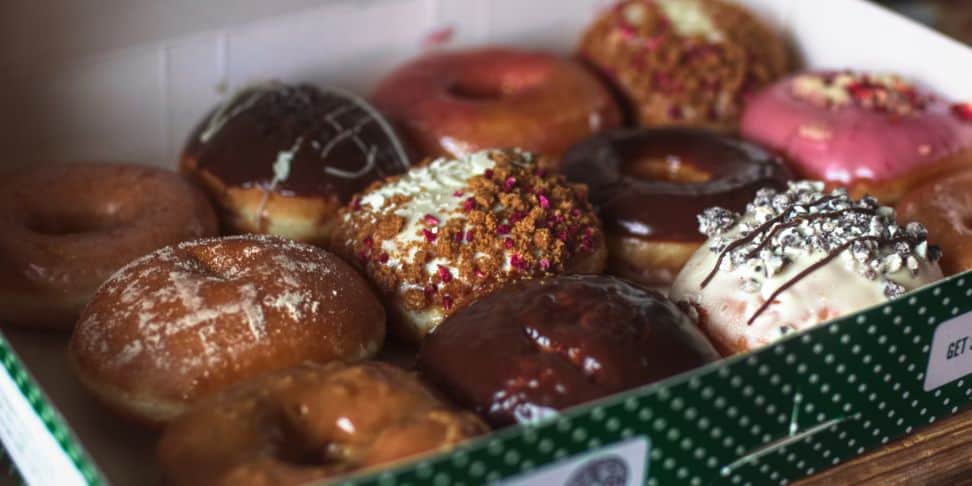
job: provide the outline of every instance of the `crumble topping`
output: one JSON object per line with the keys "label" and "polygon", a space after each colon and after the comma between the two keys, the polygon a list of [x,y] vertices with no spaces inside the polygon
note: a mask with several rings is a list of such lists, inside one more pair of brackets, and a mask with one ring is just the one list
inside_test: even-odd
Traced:
{"label": "crumble topping", "polygon": [[491,150],[474,153],[457,160],[440,159],[372,187],[355,197],[340,217],[342,227],[338,231],[340,249],[365,271],[384,293],[400,295],[408,309],[421,310],[436,306],[447,312],[505,282],[521,278],[548,275],[564,271],[575,256],[594,252],[602,243],[603,236],[583,185],[571,185],[560,175],[547,173],[531,154],[517,150]]}

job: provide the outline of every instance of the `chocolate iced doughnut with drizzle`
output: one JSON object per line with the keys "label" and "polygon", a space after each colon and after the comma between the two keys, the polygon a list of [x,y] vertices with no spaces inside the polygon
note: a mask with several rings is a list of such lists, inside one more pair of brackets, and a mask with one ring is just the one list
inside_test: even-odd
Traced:
{"label": "chocolate iced doughnut with drizzle", "polygon": [[854,201],[843,188],[824,194],[822,182],[802,181],[790,184],[785,193],[769,189],[760,190],[743,215],[718,207],[708,209],[699,216],[699,229],[710,238],[691,258],[674,282],[671,292],[672,299],[689,304],[698,311],[699,324],[722,352],[729,354],[746,351],[772,342],[785,335],[882,302],[942,278],[942,272],[937,263],[941,255],[939,248],[928,243],[926,229],[914,221],[903,228],[895,222],[895,211],[868,196]]}
{"label": "chocolate iced doughnut with drizzle", "polygon": [[358,265],[386,297],[399,335],[416,342],[459,308],[511,281],[566,272],[595,273],[602,271],[605,257],[604,237],[583,186],[568,183],[561,175],[549,173],[537,165],[535,155],[517,150],[492,150],[477,152],[456,160],[440,159],[378,184],[357,196],[343,212],[330,247]]}
{"label": "chocolate iced doughnut with drizzle", "polygon": [[292,86],[276,82],[246,86],[216,108],[191,134],[181,158],[180,168],[203,186],[221,210],[222,223],[226,232],[269,233],[319,245],[327,240],[339,208],[350,200],[351,196],[377,180],[407,171],[410,157],[391,127],[373,107],[355,95],[335,88],[321,88],[304,84]]}
{"label": "chocolate iced doughnut with drizzle", "polygon": [[598,210],[604,224],[609,253],[606,271],[651,285],[670,285],[676,274],[705,239],[694,223],[694,216],[711,206],[720,206],[735,211],[741,211],[761,187],[783,188],[791,173],[775,155],[752,143],[702,130],[674,128],[617,130],[596,136],[572,148],[565,156],[563,171],[568,180],[588,184],[590,200]]}
{"label": "chocolate iced doughnut with drizzle", "polygon": [[719,355],[685,313],[662,295],[615,277],[600,275],[563,275],[519,282],[503,288],[455,313],[424,341],[419,357],[420,370],[427,379],[437,384],[458,403],[474,410],[495,426],[541,420],[564,408],[669,377],[718,359]]}

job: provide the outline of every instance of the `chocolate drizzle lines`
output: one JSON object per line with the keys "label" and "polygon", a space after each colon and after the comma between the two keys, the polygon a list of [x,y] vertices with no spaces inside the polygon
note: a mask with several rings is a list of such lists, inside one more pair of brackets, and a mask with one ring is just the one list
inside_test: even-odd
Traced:
{"label": "chocolate drizzle lines", "polygon": [[[707,275],[701,283],[700,288],[704,288],[708,285],[718,272],[722,265],[724,258],[736,249],[751,241],[772,227],[786,218],[786,213],[782,213],[768,220],[760,225],[744,236],[730,243],[719,255],[713,269]],[[808,204],[808,207],[818,206],[839,198],[836,196],[824,196]],[[771,237],[776,233],[770,233],[760,244],[760,248]],[[804,219],[798,219],[809,215],[796,216],[793,221],[798,223]],[[832,216],[840,213],[817,213],[815,214]],[[858,211],[862,208],[853,208],[849,209]],[[870,214],[874,214],[872,210]]]}
{"label": "chocolate drizzle lines", "polygon": [[892,244],[900,242],[915,243],[910,237],[899,237],[891,239],[884,239],[874,236],[865,236],[846,242],[830,252],[822,259],[810,265],[795,276],[784,283],[772,293],[747,321],[747,325],[752,325],[756,318],[760,315],[771,305],[780,294],[825,265],[856,243],[866,241],[872,241],[881,244]]}
{"label": "chocolate drizzle lines", "polygon": [[876,211],[868,208],[848,208],[840,211],[825,212],[799,215],[788,221],[780,224],[771,230],[760,242],[757,247],[747,254],[745,258],[750,258],[754,257],[771,242],[772,238],[776,236],[783,230],[799,226],[803,222],[813,221],[818,219],[836,217],[848,213],[854,213],[866,215],[877,215]]}

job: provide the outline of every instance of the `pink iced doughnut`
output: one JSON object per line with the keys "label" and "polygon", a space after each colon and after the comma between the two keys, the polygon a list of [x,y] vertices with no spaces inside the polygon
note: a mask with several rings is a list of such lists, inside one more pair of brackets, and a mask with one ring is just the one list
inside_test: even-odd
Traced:
{"label": "pink iced doughnut", "polygon": [[794,169],[804,177],[826,181],[829,185],[848,187],[854,195],[869,193],[888,203],[894,203],[908,189],[931,177],[972,163],[972,104],[952,104],[931,93],[924,91],[896,76],[840,72],[810,72],[788,77],[758,93],[747,104],[741,120],[741,134],[785,153],[791,161]]}

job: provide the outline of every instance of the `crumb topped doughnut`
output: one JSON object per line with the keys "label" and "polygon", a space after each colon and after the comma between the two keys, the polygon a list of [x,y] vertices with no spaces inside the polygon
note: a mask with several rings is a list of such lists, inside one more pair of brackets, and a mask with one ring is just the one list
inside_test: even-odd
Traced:
{"label": "crumb topped doughnut", "polygon": [[37,166],[5,173],[0,184],[0,290],[0,322],[20,326],[70,329],[76,322],[81,308],[109,276],[130,261],[164,246],[218,234],[216,215],[202,192],[172,171],[132,164],[96,163],[75,163]]}
{"label": "crumb topped doughnut", "polygon": [[784,74],[790,63],[783,38],[744,8],[721,0],[624,0],[606,11],[584,32],[578,54],[613,83],[629,104],[635,120],[642,126],[673,125],[688,125],[721,130],[735,130],[745,96]]}
{"label": "crumb topped doughnut", "polygon": [[926,230],[921,224],[912,222],[903,228],[895,222],[895,211],[868,196],[854,201],[843,188],[824,194],[822,182],[791,182],[787,191],[760,190],[743,215],[717,207],[708,209],[699,216],[699,229],[710,238],[691,258],[674,282],[671,292],[672,299],[690,304],[698,311],[700,324],[721,350],[727,353],[741,352],[773,342],[782,336],[887,300],[942,278],[942,272],[937,262],[942,254],[939,248],[928,243]]}
{"label": "crumb topped doughnut", "polygon": [[802,73],[785,78],[753,96],[747,105],[741,121],[741,134],[786,155],[794,171],[804,178],[823,180],[832,186],[845,186],[856,197],[865,194],[873,195],[885,203],[895,203],[907,190],[941,174],[972,166],[972,110],[966,111],[967,104],[953,103],[897,75],[846,71],[822,71]]}
{"label": "crumb topped doughnut", "polygon": [[357,360],[375,355],[385,335],[385,312],[365,280],[339,258],[318,248],[275,237],[251,235],[199,240],[167,247],[130,263],[105,282],[83,312],[70,342],[70,357],[83,384],[110,407],[144,422],[157,423],[171,420],[201,396],[255,374],[291,366],[304,361]]}
{"label": "crumb topped doughnut", "polygon": [[159,444],[158,455],[168,484],[197,484],[235,486],[284,486],[306,484],[453,446],[488,431],[487,427],[472,414],[452,409],[438,398],[412,374],[384,363],[367,361],[350,365],[334,362],[323,365],[307,364],[265,375],[237,385],[202,402],[167,428]]}
{"label": "crumb topped doughnut", "polygon": [[269,233],[311,243],[321,243],[327,240],[337,212],[354,194],[379,179],[406,171],[409,165],[408,154],[390,126],[376,110],[361,98],[340,89],[270,82],[245,87],[226,100],[205,118],[190,136],[180,162],[181,170],[195,179],[207,190],[220,208],[224,227],[228,232]]}
{"label": "crumb topped doughnut", "polygon": [[392,300],[402,335],[417,341],[454,310],[509,281],[564,272],[597,273],[604,267],[604,238],[583,186],[569,184],[561,177],[537,167],[532,154],[515,150],[481,151],[456,160],[440,159],[376,186],[355,197],[343,213],[332,247],[360,266],[382,292]]}

